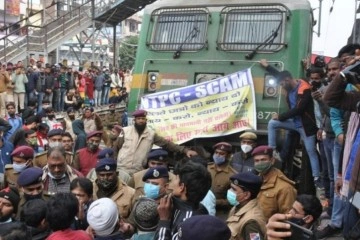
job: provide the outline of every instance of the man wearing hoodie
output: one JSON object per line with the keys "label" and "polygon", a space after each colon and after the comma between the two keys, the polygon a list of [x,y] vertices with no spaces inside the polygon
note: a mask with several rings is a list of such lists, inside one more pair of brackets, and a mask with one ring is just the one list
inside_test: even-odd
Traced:
{"label": "man wearing hoodie", "polygon": [[74,147],[74,152],[75,152],[80,149],[86,147],[86,133],[84,128],[84,124],[82,120],[78,119],[72,122],[72,126],[74,134],[77,136],[76,139]]}

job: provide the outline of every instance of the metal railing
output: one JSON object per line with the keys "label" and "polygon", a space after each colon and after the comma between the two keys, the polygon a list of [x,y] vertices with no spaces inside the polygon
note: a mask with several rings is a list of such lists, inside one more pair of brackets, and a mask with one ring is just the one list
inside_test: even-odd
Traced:
{"label": "metal railing", "polygon": [[48,22],[46,19],[47,16],[54,16],[59,13],[59,11],[48,12],[44,11],[40,11],[23,21],[18,23],[24,25],[12,31],[0,39],[0,62],[11,61],[25,58],[27,52],[49,52],[55,49],[49,46],[54,46],[56,42],[63,41],[65,37],[69,38],[77,33],[80,26],[84,26],[85,23],[86,27],[90,25],[92,18],[91,1],[88,1],[83,4],[67,12],[60,12],[60,16],[58,16],[54,21],[51,17]]}

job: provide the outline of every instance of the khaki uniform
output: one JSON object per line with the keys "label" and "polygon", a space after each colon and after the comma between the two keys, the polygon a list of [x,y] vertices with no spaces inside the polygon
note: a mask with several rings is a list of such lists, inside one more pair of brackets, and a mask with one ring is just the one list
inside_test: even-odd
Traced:
{"label": "khaki uniform", "polygon": [[9,164],[5,165],[5,175],[5,187],[13,187],[18,188],[17,182],[19,174],[21,173],[16,173],[13,168],[12,164]]}
{"label": "khaki uniform", "polygon": [[[42,168],[47,165],[47,151],[44,151],[44,152],[37,154],[34,159],[33,164],[34,166]],[[74,154],[71,152],[66,151],[66,161],[68,165],[71,165],[72,161],[73,163]]]}
{"label": "khaki uniform", "polygon": [[[144,184],[145,184],[142,180],[143,176],[144,176],[148,169],[145,169],[141,171],[134,174],[131,178],[128,184],[128,186],[129,186],[135,189],[134,199],[134,203],[141,197],[142,197],[145,195],[144,190]],[[172,180],[175,179],[175,175],[173,173],[169,172],[169,185]]]}
{"label": "khaki uniform", "polygon": [[273,167],[267,174],[263,176],[263,183],[260,191],[257,198],[260,206],[262,209],[266,218],[269,219],[273,214],[278,213],[288,213],[296,199],[297,192],[294,187],[295,183],[287,178],[279,169]]}
{"label": "khaki uniform", "polygon": [[[132,204],[135,191],[134,189],[128,186],[123,182],[120,179],[118,182],[118,186],[117,190],[113,193],[114,194],[108,198],[110,198],[115,202],[118,208],[120,215],[124,218],[128,218],[132,209]],[[97,195],[98,189],[96,182],[93,182],[93,198],[94,200],[98,199]]]}
{"label": "khaki uniform", "polygon": [[[266,219],[259,205],[258,204],[257,199],[253,199],[244,206],[240,208],[234,207],[230,210],[229,216],[226,222],[228,226],[231,231],[231,236],[230,240],[246,240],[255,239],[256,234],[261,238],[256,238],[257,239],[263,240],[266,232]],[[250,234],[254,234],[252,239]]]}
{"label": "khaki uniform", "polygon": [[213,163],[212,163],[208,165],[208,171],[210,172],[212,179],[212,184],[211,189],[214,194],[216,198],[216,205],[219,206],[230,206],[227,200],[227,191],[230,187],[230,177],[237,173],[232,167],[230,167],[229,163],[221,165],[222,166],[217,166]]}
{"label": "khaki uniform", "polygon": [[121,120],[120,115],[120,114],[116,112],[114,113],[110,113],[106,115],[105,121],[103,125],[107,127],[107,126],[112,125],[120,125]]}

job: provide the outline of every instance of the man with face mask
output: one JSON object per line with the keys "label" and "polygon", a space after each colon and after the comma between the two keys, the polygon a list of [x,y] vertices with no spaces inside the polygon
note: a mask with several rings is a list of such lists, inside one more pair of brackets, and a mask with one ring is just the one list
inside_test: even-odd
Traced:
{"label": "man with face mask", "polygon": [[161,197],[163,197],[167,192],[169,184],[169,173],[167,168],[162,166],[158,166],[160,167],[149,168],[144,175],[142,179],[144,183],[144,191],[145,197],[153,199],[158,201],[159,202]]}
{"label": "man with face mask", "polygon": [[21,209],[25,203],[31,200],[36,199],[43,199],[43,187],[42,178],[43,172],[41,168],[35,167],[31,167],[26,169],[20,174],[18,179],[17,182],[19,189],[22,193],[21,197],[17,214],[17,219],[20,215],[20,213]]}
{"label": "man with face mask", "polygon": [[266,219],[258,203],[257,196],[260,190],[262,183],[262,178],[250,172],[236,174],[230,177],[231,186],[227,193],[227,198],[229,202],[233,207],[226,222],[231,231],[231,240],[247,240],[256,239],[261,240],[265,239],[265,231]]}
{"label": "man with face mask", "polygon": [[132,206],[133,198],[135,190],[127,185],[122,181],[118,179],[117,164],[115,160],[110,158],[105,158],[100,160],[96,165],[95,169],[97,177],[93,185],[94,192],[93,198],[94,200],[106,197],[112,199],[116,204],[120,214],[125,219],[129,217]]}
{"label": "man with face mask", "polygon": [[12,164],[7,164],[5,167],[5,182],[6,186],[17,187],[17,181],[20,174],[22,172],[33,165],[34,151],[31,147],[25,146],[18,146],[11,154],[12,160]]}
{"label": "man with face mask", "polygon": [[[58,147],[62,146],[62,138],[63,130],[61,129],[52,129],[54,130],[50,130],[47,135],[48,141],[48,147],[51,148]],[[36,166],[42,168],[47,164],[47,151],[45,151],[41,153],[36,155],[34,162],[34,166]],[[73,156],[72,152],[66,151],[66,160],[67,164],[71,164],[73,157]]]}
{"label": "man with face mask", "polygon": [[9,223],[14,221],[17,212],[18,206],[20,199],[19,193],[17,189],[12,187],[8,187],[6,188],[1,190],[0,193],[0,226],[3,224]]}
{"label": "man with face mask", "polygon": [[[302,194],[296,197],[296,201],[293,203],[292,208],[287,214],[274,214],[269,220],[266,226],[267,230],[267,239],[269,240],[288,239],[292,239],[292,237],[299,239],[299,236],[291,236],[290,226],[291,225],[283,222],[287,220],[308,229],[312,231],[314,230],[314,225],[320,216],[322,212],[322,206],[320,200],[316,196],[310,195]],[[312,239],[317,239],[316,237]]]}
{"label": "man with face mask", "polygon": [[79,150],[75,153],[75,156],[72,164],[74,168],[78,170],[85,176],[87,175],[92,168],[94,168],[98,160],[97,157],[98,153],[102,150],[99,147],[102,137],[103,132],[101,131],[94,131],[87,134],[87,145],[86,147]]}
{"label": "man with face mask", "polygon": [[131,176],[136,172],[143,170],[147,160],[147,156],[151,149],[154,144],[168,151],[186,154],[188,158],[197,154],[196,152],[185,147],[177,145],[158,135],[151,129],[147,127],[147,112],[144,110],[137,110],[133,113],[134,121],[134,125],[132,126],[124,127],[122,133],[120,133],[118,142],[117,149],[120,149],[117,155],[118,168],[127,171]]}
{"label": "man with face mask", "polygon": [[297,194],[294,185],[295,183],[287,178],[281,171],[273,166],[275,160],[272,155],[274,150],[270,147],[262,145],[257,147],[253,150],[252,155],[254,159],[254,168],[259,174],[263,179],[263,183],[260,191],[258,195],[258,201],[264,213],[266,219],[270,218],[273,214],[278,213],[286,213],[290,210],[292,205],[295,200]]}
{"label": "man with face mask", "polygon": [[[156,149],[149,153],[148,156],[147,169],[145,169],[134,174],[131,178],[128,184],[131,187],[135,189],[134,201],[138,200],[139,197],[146,195],[144,191],[144,187],[145,181],[143,181],[144,177],[150,168],[151,169],[158,167],[162,167],[166,169],[167,169],[168,163],[168,152],[164,150],[160,149]],[[168,183],[170,178],[170,182],[175,177],[174,174],[169,172],[168,174],[167,172],[168,177],[166,183]]]}
{"label": "man with face mask", "polygon": [[216,205],[218,209],[220,208],[225,211],[229,209],[230,205],[226,198],[226,193],[230,186],[229,178],[237,172],[230,166],[229,161],[231,156],[232,146],[228,143],[224,142],[220,142],[213,146],[214,151],[213,158],[213,163],[209,164],[207,168],[210,173],[212,178],[212,182],[211,191],[215,194],[216,198]]}
{"label": "man with face mask", "polygon": [[44,121],[43,122],[47,124],[49,127],[50,132],[53,129],[61,129],[63,128],[61,122],[57,121],[56,117],[55,116],[55,112],[53,108],[50,107],[45,110],[46,114],[46,117]]}
{"label": "man with face mask", "polygon": [[66,152],[62,146],[50,148],[47,152],[47,165],[43,169],[42,180],[44,184],[44,189],[43,191],[46,196],[48,195],[50,196],[54,195],[59,192],[66,193],[70,192],[70,185],[71,181],[78,177],[84,177],[81,173],[75,169],[69,166],[66,162]]}
{"label": "man with face mask", "polygon": [[251,155],[251,153],[253,149],[256,145],[257,136],[255,133],[251,132],[245,132],[240,135],[240,139],[241,149],[240,151],[233,154],[232,160],[230,162],[231,167],[235,169],[238,172],[249,172],[253,171],[254,164],[253,159]]}
{"label": "man with face mask", "polygon": [[[118,137],[120,134],[122,130],[122,127],[119,125],[114,125],[111,130],[109,134],[108,135],[108,139],[107,146],[112,148],[116,148],[117,144],[116,143],[118,139]],[[115,152],[118,152],[118,149],[116,149],[117,151]]]}

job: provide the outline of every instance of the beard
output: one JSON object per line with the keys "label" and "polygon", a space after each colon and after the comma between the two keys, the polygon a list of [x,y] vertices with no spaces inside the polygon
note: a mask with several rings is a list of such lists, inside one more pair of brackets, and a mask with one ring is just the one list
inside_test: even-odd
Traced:
{"label": "beard", "polygon": [[142,125],[140,125],[136,123],[135,122],[134,126],[139,135],[141,135],[145,129],[147,125],[146,123]]}
{"label": "beard", "polygon": [[5,215],[3,215],[0,211],[0,223],[8,221],[12,216],[12,213]]}

